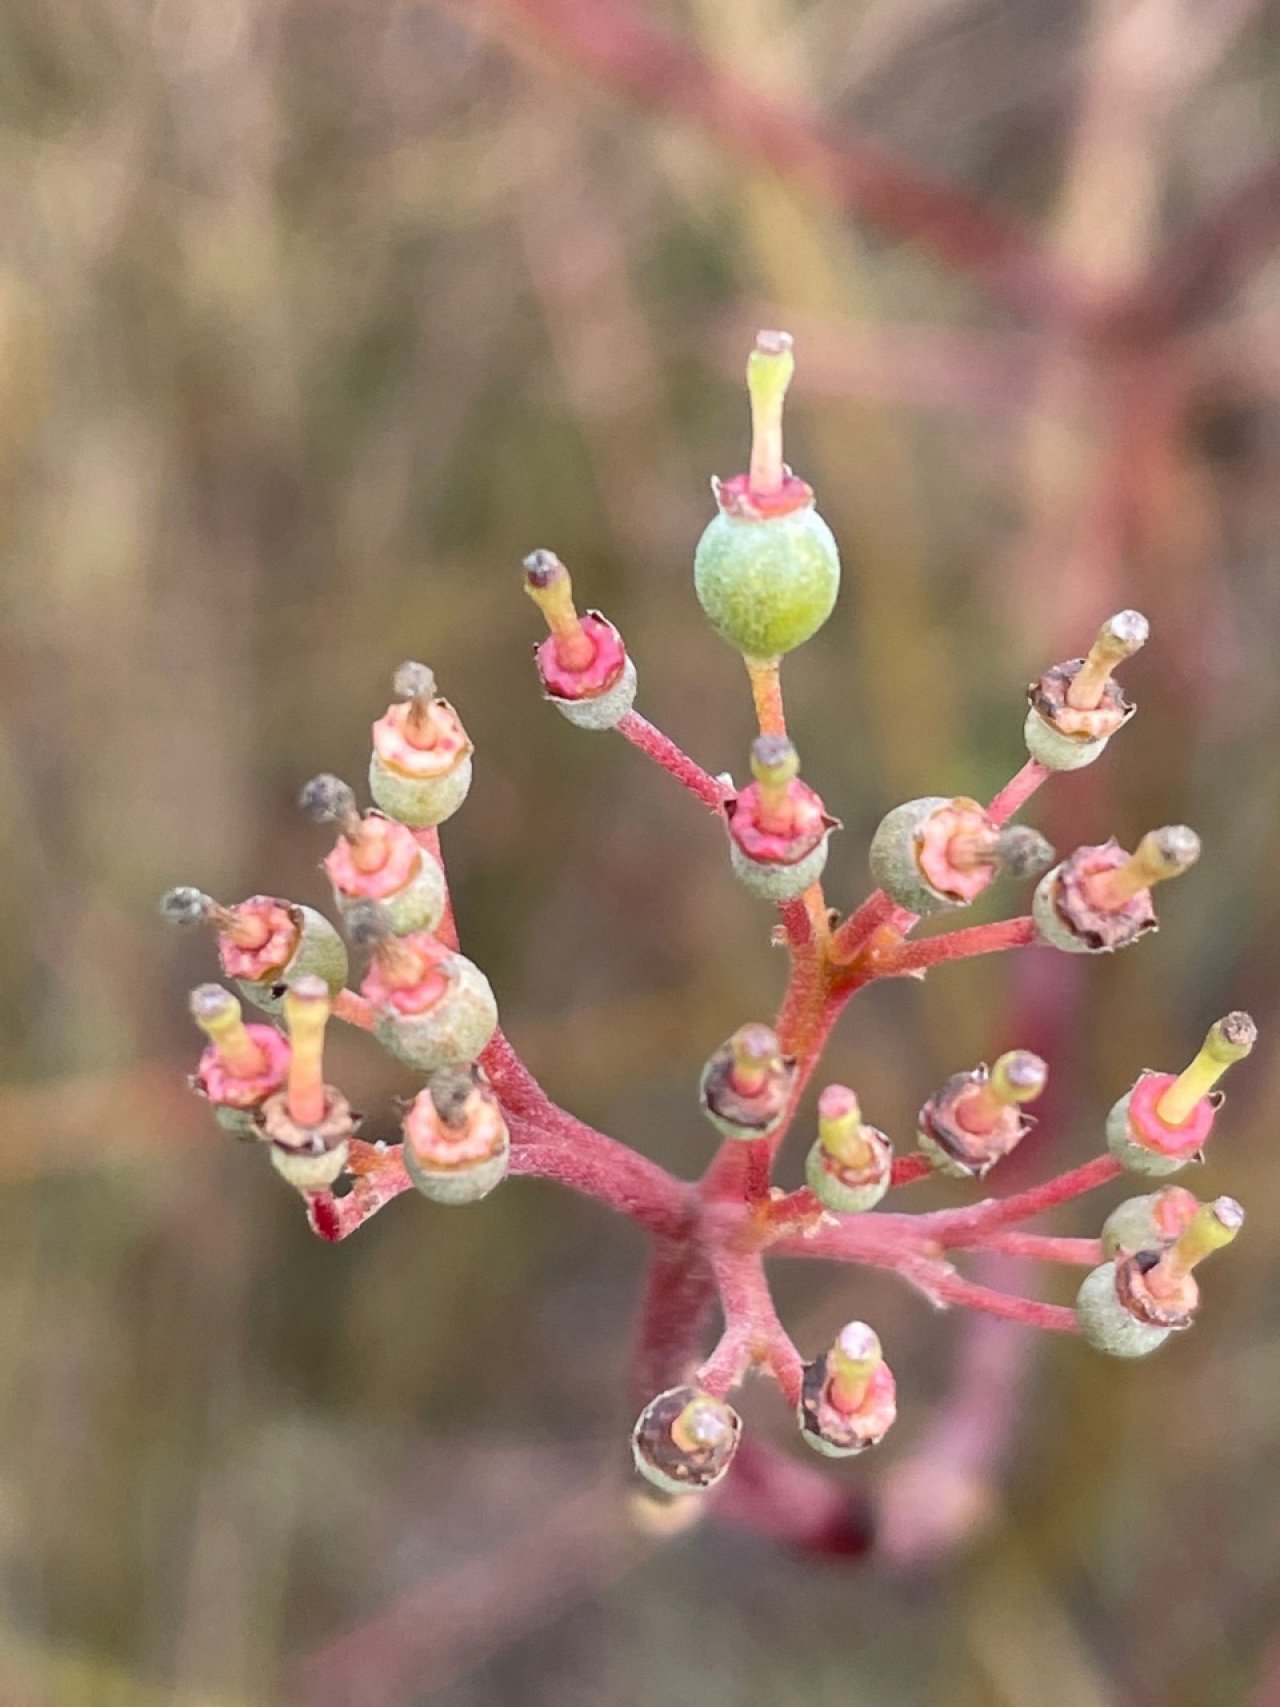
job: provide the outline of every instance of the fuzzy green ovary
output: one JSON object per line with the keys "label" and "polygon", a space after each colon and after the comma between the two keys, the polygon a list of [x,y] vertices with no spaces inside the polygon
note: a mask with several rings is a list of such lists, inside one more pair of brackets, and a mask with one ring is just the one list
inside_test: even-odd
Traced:
{"label": "fuzzy green ovary", "polygon": [[815,509],[811,508],[764,520],[739,520],[722,513],[713,518],[702,535],[695,556],[695,589],[702,608],[717,631],[748,658],[764,660],[780,656],[807,641],[831,614],[839,590],[840,568],[838,550],[832,533]]}

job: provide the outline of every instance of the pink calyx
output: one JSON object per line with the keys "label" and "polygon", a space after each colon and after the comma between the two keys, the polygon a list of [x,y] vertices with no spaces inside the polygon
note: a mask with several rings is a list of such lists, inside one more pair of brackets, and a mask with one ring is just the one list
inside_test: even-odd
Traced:
{"label": "pink calyx", "polygon": [[798,863],[813,851],[837,822],[827,814],[820,796],[799,778],[792,778],[786,789],[785,812],[780,813],[763,798],[761,784],[752,782],[724,804],[729,833],[745,857],[757,863],[788,865]]}
{"label": "pink calyx", "polygon": [[923,877],[934,890],[957,902],[970,903],[990,885],[997,870],[998,829],[976,801],[960,797],[928,814],[915,835],[915,860]]}
{"label": "pink calyx", "polygon": [[435,1168],[466,1167],[487,1160],[501,1151],[507,1139],[507,1128],[496,1099],[474,1095],[468,1098],[461,1121],[455,1126],[442,1119],[429,1088],[418,1094],[402,1122],[405,1142],[420,1161]]}
{"label": "pink calyx", "polygon": [[1220,1099],[1212,1094],[1201,1098],[1186,1121],[1174,1127],[1160,1118],[1157,1105],[1176,1080],[1174,1075],[1147,1072],[1140,1077],[1130,1093],[1128,1109],[1129,1136],[1141,1146],[1163,1156],[1182,1157],[1198,1152],[1209,1139]]}
{"label": "pink calyx", "polygon": [[802,479],[787,471],[777,489],[767,490],[757,485],[753,486],[750,474],[744,473],[722,480],[713,480],[713,491],[720,510],[735,519],[760,521],[777,518],[811,507],[814,500],[814,490]]}
{"label": "pink calyx", "polygon": [[238,903],[228,910],[234,923],[218,926],[217,941],[220,963],[227,977],[254,983],[266,981],[288,964],[296,951],[301,930],[293,909],[288,902],[271,897],[257,896]]}
{"label": "pink calyx", "polygon": [[251,1024],[244,1028],[260,1054],[261,1064],[257,1071],[250,1073],[233,1071],[212,1044],[202,1053],[194,1078],[196,1086],[213,1104],[239,1109],[251,1109],[258,1106],[283,1085],[288,1074],[290,1051],[287,1039],[272,1026]]}
{"label": "pink calyx", "polygon": [[389,767],[413,778],[436,778],[447,775],[471,753],[472,745],[454,709],[443,700],[432,701],[424,715],[415,701],[395,702],[372,727],[373,747],[379,758]]}
{"label": "pink calyx", "polygon": [[579,667],[565,663],[560,638],[553,631],[535,649],[535,659],[544,690],[552,697],[574,701],[597,698],[613,686],[621,676],[627,660],[626,648],[618,629],[598,612],[590,611],[580,618],[581,632],[592,642],[593,654],[589,661]]}
{"label": "pink calyx", "polygon": [[[384,900],[401,892],[419,872],[422,852],[411,829],[373,812],[364,815],[364,826],[377,829],[376,843],[372,837],[355,843],[344,834],[322,863],[335,889],[354,899]],[[380,848],[382,856],[376,865],[371,865],[370,848]]]}
{"label": "pink calyx", "polygon": [[381,942],[361,984],[361,995],[376,1008],[390,1007],[406,1015],[421,1013],[436,1005],[447,993],[451,984],[449,966],[453,956],[446,947],[427,932],[419,932]]}

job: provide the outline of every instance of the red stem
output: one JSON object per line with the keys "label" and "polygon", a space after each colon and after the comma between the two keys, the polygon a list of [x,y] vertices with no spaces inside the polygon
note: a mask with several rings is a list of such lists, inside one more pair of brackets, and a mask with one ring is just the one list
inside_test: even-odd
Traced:
{"label": "red stem", "polygon": [[896,1158],[893,1164],[891,1179],[892,1188],[916,1182],[931,1177],[934,1170],[927,1157],[918,1153]]}
{"label": "red stem", "polygon": [[1036,927],[1030,915],[1013,919],[993,922],[939,935],[920,942],[907,944],[872,958],[873,976],[878,978],[909,975],[944,963],[1029,945],[1036,940]]}
{"label": "red stem", "polygon": [[1038,1186],[1004,1199],[993,1199],[968,1208],[937,1212],[920,1217],[920,1232],[945,1247],[961,1245],[998,1228],[1021,1222],[1089,1192],[1120,1177],[1124,1171],[1120,1163],[1109,1155],[1103,1155]]}
{"label": "red stem", "polygon": [[1049,1262],[1090,1267],[1095,1266],[1104,1260],[1100,1241],[1096,1239],[1051,1236],[1025,1232],[997,1230],[979,1235],[954,1248],[977,1249],[1013,1256],[1021,1256]]}
{"label": "red stem", "polygon": [[441,921],[434,934],[450,948],[456,950],[459,946],[459,936],[449,890],[438,826],[414,831],[414,838],[427,856],[433,859],[446,879],[445,910]]}
{"label": "red stem", "polygon": [[617,731],[635,747],[669,773],[710,810],[718,815],[722,812],[724,802],[733,792],[700,767],[661,731],[639,714],[632,711],[624,715],[616,725]]}
{"label": "red stem", "polygon": [[632,1382],[636,1404],[643,1405],[656,1393],[686,1381],[699,1355],[706,1322],[716,1295],[716,1285],[706,1255],[694,1238],[696,1224],[691,1218],[687,1230],[677,1236],[656,1239],[639,1314],[639,1326],[633,1361]]}
{"label": "red stem", "polygon": [[1080,1332],[1074,1309],[1007,1294],[965,1278],[953,1272],[941,1275],[931,1282],[931,1296],[943,1304],[959,1306],[1045,1330],[1073,1334]]}
{"label": "red stem", "polygon": [[509,1120],[512,1138],[511,1175],[536,1177],[555,1181],[600,1201],[660,1235],[675,1236],[687,1224],[692,1188],[628,1147],[579,1123],[574,1135],[568,1140],[514,1114]]}
{"label": "red stem", "polygon": [[992,799],[987,809],[989,815],[997,825],[1002,825],[1019,812],[1035,792],[1054,773],[1038,761],[1030,758],[1016,774]]}
{"label": "red stem", "polygon": [[412,1183],[405,1169],[398,1148],[387,1152],[385,1163],[359,1175],[348,1194],[339,1200],[329,1191],[303,1194],[309,1222],[318,1236],[329,1242],[338,1242],[350,1236],[383,1207],[411,1187]]}
{"label": "red stem", "polygon": [[1139,331],[1149,336],[1166,338],[1195,320],[1207,317],[1251,271],[1273,253],[1280,238],[1280,156],[1275,156],[1254,173],[1199,224],[1160,255],[1114,316],[1113,332],[1123,335]]}

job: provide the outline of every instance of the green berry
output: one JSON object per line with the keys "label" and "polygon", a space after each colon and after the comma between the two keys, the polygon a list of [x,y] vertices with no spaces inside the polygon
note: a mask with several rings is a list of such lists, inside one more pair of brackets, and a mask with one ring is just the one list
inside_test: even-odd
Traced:
{"label": "green berry", "polygon": [[838,593],[840,576],[839,551],[830,529],[811,504],[782,515],[758,519],[740,519],[722,511],[707,525],[695,553],[695,591],[703,610],[718,632],[748,658],[766,660],[785,654],[811,638],[830,616]]}
{"label": "green berry", "polygon": [[1110,1355],[1128,1358],[1144,1356],[1159,1348],[1169,1336],[1170,1328],[1151,1326],[1137,1319],[1122,1304],[1116,1291],[1116,1263],[1109,1261],[1092,1270],[1081,1285],[1076,1302],[1076,1312],[1082,1335],[1091,1346]]}

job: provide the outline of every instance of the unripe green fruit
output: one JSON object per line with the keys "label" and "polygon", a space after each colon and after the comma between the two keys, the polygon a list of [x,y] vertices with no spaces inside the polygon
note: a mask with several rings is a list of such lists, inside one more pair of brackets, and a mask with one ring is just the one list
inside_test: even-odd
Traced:
{"label": "unripe green fruit", "polygon": [[255,1118],[255,1110],[243,1109],[216,1103],[213,1107],[214,1118],[219,1126],[238,1138],[247,1141],[256,1141],[260,1135]]}
{"label": "unripe green fruit", "polygon": [[1024,739],[1030,756],[1050,770],[1067,771],[1085,767],[1101,756],[1110,737],[1086,739],[1065,735],[1050,724],[1033,708],[1028,710],[1024,725]]}
{"label": "unripe green fruit", "polygon": [[753,893],[775,903],[796,899],[820,877],[827,861],[829,836],[825,834],[818,845],[798,861],[788,864],[754,860],[745,855],[736,842],[730,839],[729,850],[732,869],[739,880]]}
{"label": "unripe green fruit", "polygon": [[457,954],[448,957],[452,984],[439,1001],[420,1013],[404,1013],[389,1004],[375,1013],[374,1032],[379,1042],[406,1065],[428,1074],[447,1066],[465,1065],[476,1059],[492,1037],[498,1022],[496,1000],[487,978],[469,959]]}
{"label": "unripe green fruit", "polygon": [[834,1170],[832,1161],[820,1139],[815,1141],[808,1152],[805,1169],[806,1183],[825,1208],[844,1213],[864,1213],[874,1208],[887,1194],[892,1181],[891,1146],[882,1133],[869,1128],[864,1130],[871,1140],[878,1140],[883,1145],[887,1164],[880,1176],[858,1185],[845,1183]]}
{"label": "unripe green fruit", "polygon": [[274,1014],[281,1012],[287,986],[306,976],[320,976],[335,996],[345,985],[348,973],[348,957],[346,945],[333,924],[323,915],[308,906],[298,905],[293,910],[299,921],[299,940],[293,956],[271,979],[259,981],[236,980],[237,986],[243,995],[263,1011]]}
{"label": "unripe green fruit", "polygon": [[719,633],[749,659],[774,659],[809,640],[830,616],[838,593],[840,576],[839,551],[830,529],[811,505],[775,517],[742,520],[721,511],[708,523],[695,553],[695,591],[705,614]]}
{"label": "unripe green fruit", "polygon": [[1182,1224],[1186,1225],[1195,1211],[1196,1203],[1191,1194],[1179,1188],[1166,1188],[1159,1191],[1125,1200],[1108,1215],[1103,1225],[1100,1238],[1104,1256],[1113,1259],[1120,1250],[1131,1252],[1157,1250],[1171,1242],[1177,1234],[1161,1223],[1156,1212],[1164,1198],[1181,1196],[1188,1206],[1188,1211],[1182,1215]]}
{"label": "unripe green fruit", "polygon": [[318,1191],[327,1189],[335,1183],[346,1167],[349,1155],[349,1144],[344,1140],[331,1149],[323,1149],[313,1154],[287,1150],[275,1144],[270,1146],[270,1157],[273,1167],[291,1186],[300,1191]]}
{"label": "unripe green fruit", "polygon": [[1076,1302],[1076,1312],[1083,1337],[1094,1348],[1114,1356],[1132,1358],[1144,1356],[1157,1349],[1169,1336],[1170,1328],[1150,1326],[1134,1317],[1120,1301],[1116,1289],[1116,1264],[1111,1260],[1092,1270],[1081,1285]]}
{"label": "unripe green fruit", "polygon": [[491,1193],[506,1177],[510,1159],[509,1140],[498,1154],[463,1168],[434,1167],[420,1158],[409,1143],[404,1144],[402,1152],[404,1165],[417,1190],[434,1201],[451,1206],[465,1205],[479,1201]]}
{"label": "unripe green fruit", "polygon": [[565,718],[579,728],[598,731],[612,730],[631,710],[637,693],[638,678],[634,662],[628,656],[617,680],[603,692],[593,697],[571,699],[550,693],[546,696]]}
{"label": "unripe green fruit", "polygon": [[[443,918],[447,903],[447,888],[441,867],[424,851],[412,878],[399,890],[382,898],[378,904],[392,935],[403,936],[423,931],[434,932]],[[364,896],[348,894],[334,886],[335,903],[344,916],[367,907],[368,901]]]}
{"label": "unripe green fruit", "polygon": [[870,844],[869,862],[873,880],[894,902],[921,916],[960,905],[931,886],[917,864],[915,834],[931,815],[948,804],[947,797],[924,797],[895,806],[881,821]]}
{"label": "unripe green fruit", "polygon": [[465,754],[453,768],[443,775],[435,777],[415,777],[387,764],[376,751],[371,758],[369,774],[370,791],[375,804],[391,819],[415,829],[435,827],[453,815],[465,800],[472,782],[472,759],[470,753]]}

